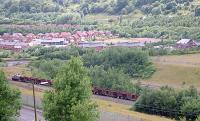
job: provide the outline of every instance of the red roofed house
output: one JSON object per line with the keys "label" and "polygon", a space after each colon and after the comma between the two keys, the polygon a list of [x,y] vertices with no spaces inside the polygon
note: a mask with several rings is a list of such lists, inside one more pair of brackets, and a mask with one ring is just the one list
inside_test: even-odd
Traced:
{"label": "red roofed house", "polygon": [[71,33],[69,32],[61,32],[59,36],[61,38],[69,38],[71,35]]}
{"label": "red roofed house", "polygon": [[30,33],[26,35],[26,41],[29,42],[30,42],[34,39],[36,39],[36,35],[32,34],[34,33]]}

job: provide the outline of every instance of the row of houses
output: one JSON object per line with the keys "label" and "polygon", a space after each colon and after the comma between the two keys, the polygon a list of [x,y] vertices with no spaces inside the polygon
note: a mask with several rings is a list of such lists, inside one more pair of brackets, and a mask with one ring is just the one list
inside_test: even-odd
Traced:
{"label": "row of houses", "polygon": [[[135,48],[139,48],[143,47],[147,44],[150,43],[154,43],[162,41],[160,39],[148,38],[135,38],[129,39],[126,41],[122,39],[117,39],[118,41],[95,41],[79,41],[75,43],[74,43],[70,40],[66,38],[61,38],[43,39],[36,39],[38,38],[34,39],[30,42],[23,42],[18,40],[10,41],[5,41],[2,39],[0,39],[0,49],[4,49],[16,51],[19,51],[32,46],[38,46],[53,47],[51,46],[58,47],[66,47],[73,43],[79,47],[84,48],[94,48],[98,51],[99,51],[105,48],[112,47],[120,47]],[[200,47],[200,42],[194,40],[188,39],[183,39],[179,41],[171,48],[169,49],[184,49],[189,48]],[[86,36],[85,34],[84,36]],[[67,34],[66,35],[67,37]]]}
{"label": "row of houses", "polygon": [[13,42],[4,41],[0,41],[0,49],[7,50],[11,50],[17,52],[29,47],[28,43],[21,42],[17,42],[13,41]]}
{"label": "row of houses", "polygon": [[114,36],[110,31],[98,31],[94,30],[92,31],[77,31],[74,33],[67,32],[55,33],[47,33],[43,34],[43,33],[36,34],[36,35],[32,33],[30,33],[26,35],[25,36],[20,33],[16,33],[10,34],[6,33],[1,36],[0,37],[2,39],[5,41],[15,41],[28,42],[26,43],[33,41],[35,39],[46,39],[51,40],[55,38],[64,38],[71,42],[77,42],[87,40],[94,39],[96,37],[109,37],[107,38]]}
{"label": "row of houses", "polygon": [[160,41],[159,39],[145,38],[137,38],[125,41],[120,41],[120,39],[117,40],[119,41],[80,41],[76,43],[71,42],[71,40],[69,40],[66,38],[54,38],[50,39],[33,39],[31,42],[27,43],[19,41],[8,41],[0,40],[0,48],[2,49],[17,50],[19,51],[24,49],[28,47],[37,46],[52,47],[65,47],[71,45],[69,44],[74,44],[78,46],[78,47],[85,48],[94,48],[98,51],[104,49],[102,48],[115,47],[126,47],[131,48],[140,47],[144,47],[146,43],[151,43]]}

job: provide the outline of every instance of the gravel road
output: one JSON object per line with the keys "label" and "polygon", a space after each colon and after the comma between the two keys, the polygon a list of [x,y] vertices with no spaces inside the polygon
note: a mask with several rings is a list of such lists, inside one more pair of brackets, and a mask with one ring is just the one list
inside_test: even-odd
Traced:
{"label": "gravel road", "polygon": [[[139,119],[135,119],[131,116],[127,116],[115,113],[110,112],[106,112],[102,110],[100,112],[100,117],[99,121],[142,121]],[[20,118],[19,116],[18,121],[34,121],[34,112],[33,108],[25,106],[24,105],[20,112]],[[41,110],[37,110],[37,113],[38,121],[45,121],[44,117],[42,116],[42,112]]]}

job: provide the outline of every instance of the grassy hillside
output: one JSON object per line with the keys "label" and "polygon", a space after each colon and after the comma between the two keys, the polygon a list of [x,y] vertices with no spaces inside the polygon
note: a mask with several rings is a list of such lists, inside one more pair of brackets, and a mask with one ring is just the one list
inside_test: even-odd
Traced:
{"label": "grassy hillside", "polygon": [[139,10],[146,14],[152,14],[156,15],[161,14],[165,14],[177,13],[182,10],[189,11],[192,13],[194,12],[195,8],[199,3],[197,0],[168,0],[170,1],[162,0],[44,0],[40,1],[36,0],[0,0],[1,4],[0,7],[2,8],[2,12],[6,12],[6,14],[18,13],[23,12],[36,13],[45,12],[59,12],[63,13],[68,12],[77,12],[84,15],[94,13],[104,13],[116,15],[128,14],[133,12],[137,10]]}
{"label": "grassy hillside", "polygon": [[[157,38],[164,37],[168,39],[175,40],[182,38],[200,39],[200,19],[198,16],[200,15],[199,0],[169,0],[168,2],[165,0],[0,0],[0,24],[4,24],[0,28],[0,34],[3,34],[5,32],[16,32],[27,33],[31,32],[36,33],[40,33],[51,32],[84,30],[93,29],[109,30],[120,35],[122,37],[150,37]],[[75,24],[82,25],[82,28],[74,29],[72,30],[68,28],[57,29],[53,29],[48,26],[43,26],[34,28],[26,27],[22,29],[18,27],[8,26],[11,24],[21,24],[25,25],[30,24]]]}
{"label": "grassy hillside", "polygon": [[[67,20],[71,20],[73,18],[69,17],[72,14],[76,15],[76,17],[83,17],[87,15],[96,14],[116,15],[118,16],[125,15],[129,15],[141,13],[145,15],[170,15],[174,14],[183,15],[191,15],[195,14],[195,10],[199,3],[198,1],[188,0],[172,0],[168,1],[158,0],[147,0],[149,1],[141,0],[86,0],[77,1],[73,0],[39,0],[41,1],[35,0],[0,0],[0,17],[4,19],[0,22],[2,23],[18,22],[22,19],[30,19],[29,21],[27,20],[25,22],[37,21],[42,22],[58,22],[63,23],[59,21],[64,13],[69,16],[64,18]],[[16,20],[9,20],[14,19]]]}
{"label": "grassy hillside", "polygon": [[153,58],[154,61],[157,68],[157,72],[153,75],[153,77],[149,79],[144,82],[143,83],[160,86],[167,85],[177,88],[182,88],[192,86],[192,85],[200,89],[200,54],[193,54],[195,55],[191,55],[173,56],[166,56]]}

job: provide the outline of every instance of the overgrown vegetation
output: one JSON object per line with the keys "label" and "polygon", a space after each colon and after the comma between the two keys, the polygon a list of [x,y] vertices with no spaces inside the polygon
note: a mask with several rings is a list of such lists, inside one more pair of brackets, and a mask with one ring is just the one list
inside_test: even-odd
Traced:
{"label": "overgrown vegetation", "polygon": [[137,78],[147,78],[151,76],[155,70],[154,69],[151,62],[149,60],[148,55],[146,52],[139,49],[121,48],[109,48],[99,52],[94,52],[88,53],[82,56],[85,61],[85,66],[87,66],[88,67],[97,65],[100,66],[102,65],[106,71],[107,70],[110,68],[114,68],[118,69],[123,70],[124,73],[128,74],[132,77]]}
{"label": "overgrown vegetation", "polygon": [[8,83],[8,81],[7,81],[4,73],[0,70],[0,100],[1,98],[0,103],[0,120],[3,121],[15,121],[17,120],[16,117],[17,116],[19,115],[19,111],[21,107],[20,92],[18,90],[14,89],[12,89]]}
{"label": "overgrown vegetation", "polygon": [[137,111],[153,114],[165,116],[178,119],[181,117],[185,117],[187,121],[195,121],[198,116],[199,114],[200,116],[200,95],[195,88],[191,87],[191,88],[187,90],[177,91],[171,88],[167,87],[163,87],[159,90],[145,90],[137,101],[134,105],[134,109]]}
{"label": "overgrown vegetation", "polygon": [[133,81],[129,75],[124,73],[122,70],[118,70],[113,68],[108,69],[107,71],[105,70],[104,70],[103,66],[94,66],[89,68],[89,75],[91,78],[94,86],[105,88],[107,88],[115,90],[120,90],[129,92],[133,92],[138,94],[140,93],[142,89],[141,88],[136,82],[137,81]]}
{"label": "overgrown vegetation", "polygon": [[103,1],[91,0],[87,0],[79,1],[81,0],[76,1],[72,0],[53,0],[48,1],[42,0],[43,1],[31,0],[21,0],[17,1],[11,0],[7,0],[5,1],[0,1],[0,2],[4,4],[1,5],[4,13],[5,11],[8,15],[19,12],[36,13],[41,13],[41,12],[45,13],[50,12],[63,12],[68,10],[72,11],[74,9],[70,6],[73,5],[78,5],[75,9],[77,13],[85,15],[91,13],[99,13],[120,14],[127,14],[134,11],[134,10],[138,9],[142,11],[146,14],[156,14],[154,15],[160,14],[164,14],[175,13],[179,10],[185,10],[183,9],[189,10],[196,13],[195,15],[198,15],[198,8],[191,3],[194,0],[167,0],[169,1],[163,0],[119,0],[113,1],[115,0]]}
{"label": "overgrown vegetation", "polygon": [[[68,31],[73,32],[78,30],[91,29],[111,30],[112,32],[117,33],[122,37],[152,37],[154,38],[165,37],[166,39],[175,40],[182,38],[200,39],[199,26],[199,15],[200,11],[198,6],[197,1],[189,0],[124,0],[110,0],[106,1],[88,0],[79,1],[67,0],[43,0],[38,2],[37,0],[21,0],[17,1],[11,0],[5,0],[0,2],[1,13],[0,20],[1,24],[44,24],[44,26],[29,27],[19,28],[18,26],[14,26],[2,25],[0,32],[0,34],[6,32],[12,33],[13,32],[20,32],[24,34],[29,33],[38,33]],[[116,16],[115,18],[106,20],[103,22],[98,21],[98,19],[85,19],[86,17],[96,13],[101,14],[110,15],[112,14]],[[45,26],[45,24],[71,24],[82,25],[79,27],[59,27]],[[136,18],[132,15],[138,14],[138,10],[142,14],[140,18]]]}
{"label": "overgrown vegetation", "polygon": [[85,67],[89,68],[89,73],[88,73],[92,80],[92,85],[104,88],[108,88],[139,93],[140,89],[137,85],[136,81],[132,81],[132,78],[140,79],[141,78],[149,78],[155,71],[154,67],[150,61],[148,57],[147,53],[139,49],[116,48],[105,49],[101,52],[97,52],[92,49],[84,49],[73,47],[65,49],[51,48],[42,48],[33,48],[26,51],[30,55],[39,57],[39,60],[34,61],[29,65],[32,69],[32,74],[37,77],[50,79],[54,79],[57,73],[59,68],[63,66],[63,61],[68,61],[72,57],[76,57],[81,56],[83,60]]}

